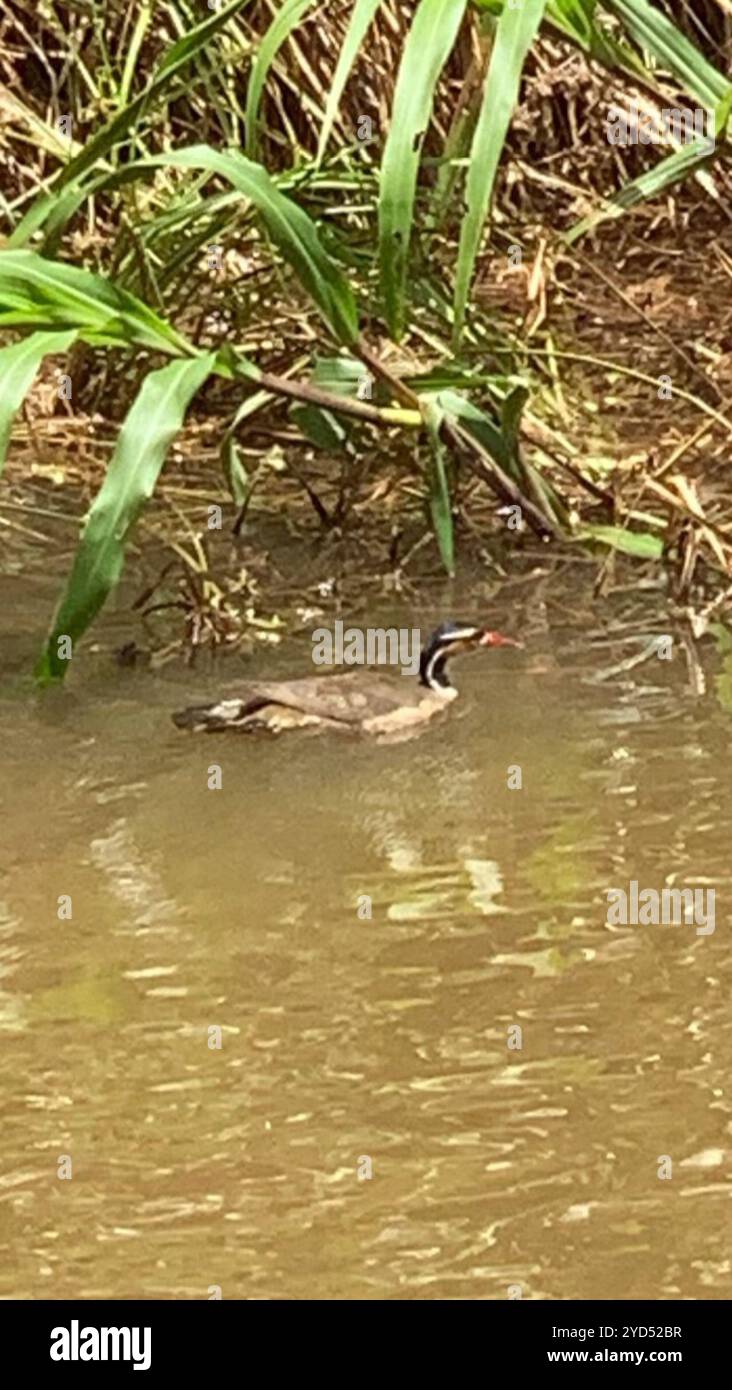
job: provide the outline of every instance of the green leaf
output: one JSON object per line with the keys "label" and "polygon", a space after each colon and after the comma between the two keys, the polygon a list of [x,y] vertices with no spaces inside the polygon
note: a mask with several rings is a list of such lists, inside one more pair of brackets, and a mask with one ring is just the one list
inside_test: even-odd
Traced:
{"label": "green leaf", "polygon": [[648,532],[632,532],[619,527],[600,525],[585,525],[580,532],[580,538],[587,538],[597,541],[623,553],[642,559],[659,559],[663,552],[663,539]]}
{"label": "green leaf", "polygon": [[454,330],[456,343],[460,340],[474,267],[491,201],[497,169],[512,116],[517,103],[524,61],[542,20],[546,0],[524,0],[517,9],[505,6],[498,23],[485,86],[482,106],[472,143],[466,186],[467,210],[461,229],[454,300]]}
{"label": "green leaf", "polygon": [[19,342],[0,350],[0,474],[2,474],[8,444],[14,419],[34,379],[40,365],[46,355],[66,353],[78,334],[74,330],[66,332],[36,332]]}
{"label": "green leaf", "polygon": [[[239,406],[223,438],[220,449],[221,461],[232,497],[236,505],[241,507],[250,495],[251,482],[238,445],[237,431],[240,424],[272,401],[272,395],[265,391],[257,391],[248,396]],[[228,375],[238,375],[250,380],[255,379],[259,370],[228,348],[219,352],[213,370]],[[243,360],[243,369],[236,369]]]}
{"label": "green leaf", "polygon": [[424,414],[431,445],[430,465],[428,471],[428,498],[431,517],[442,561],[449,576],[454,576],[454,534],[452,508],[446,467],[447,453],[440,434],[444,415],[439,398],[423,397]]}
{"label": "green leaf", "polygon": [[341,451],[347,438],[346,430],[331,412],[318,406],[309,404],[298,404],[291,406],[289,414],[300,430],[316,447],[334,452]]}
{"label": "green leaf", "polygon": [[501,415],[502,434],[507,448],[514,457],[518,456],[519,448],[519,433],[522,415],[530,394],[528,388],[522,385],[514,388],[505,399],[502,406]]}
{"label": "green leaf", "polygon": [[280,48],[315,0],[286,0],[262,38],[252,69],[249,81],[245,116],[246,122],[246,151],[250,158],[256,157],[258,145],[258,132],[257,127],[260,103],[267,76]]}
{"label": "green leaf", "polygon": [[235,434],[228,430],[221,445],[221,460],[231,496],[236,506],[241,507],[248,496],[249,488],[249,475],[242,458]]}
{"label": "green leaf", "polygon": [[74,329],[86,342],[113,345],[135,344],[170,355],[192,355],[194,350],[181,335],[140,301],[104,277],[64,263],[50,261],[27,250],[4,251],[0,252],[0,326],[32,326]]}
{"label": "green leaf", "polygon": [[492,373],[475,370],[462,364],[448,362],[426,372],[405,373],[404,380],[417,393],[425,391],[439,392],[448,389],[464,389],[484,391],[486,387],[494,389],[502,395],[518,384],[515,378],[508,374]]}
{"label": "green leaf", "polygon": [[176,361],[148,375],[125,420],[102,487],[86,519],[69,581],[35,674],[41,684],[63,679],[69,662],[58,654],[58,638],[69,637],[74,645],[89,626],[121,576],[127,539],[140,511],[153,492],[171,442],[179,430],[190,401],[214,368],[214,353],[191,361]]}
{"label": "green leaf", "polygon": [[347,32],[342,44],[327,100],[324,118],[321,130],[316,161],[316,169],[321,164],[333,126],[340,101],[353,64],[361,49],[362,41],[382,0],[355,0]]}
{"label": "green leaf", "polygon": [[407,37],[397,79],[390,128],[382,160],[379,212],[379,254],[381,285],[385,303],[387,321],[392,337],[397,341],[403,334],[406,269],[412,227],[415,193],[422,141],[431,117],[436,84],[454,43],[466,6],[466,0],[421,0]]}
{"label": "green leaf", "polygon": [[317,357],[311,379],[313,383],[335,394],[351,398],[369,400],[368,383],[374,390],[376,385],[367,367],[361,360],[350,357],[343,356],[335,358]]}

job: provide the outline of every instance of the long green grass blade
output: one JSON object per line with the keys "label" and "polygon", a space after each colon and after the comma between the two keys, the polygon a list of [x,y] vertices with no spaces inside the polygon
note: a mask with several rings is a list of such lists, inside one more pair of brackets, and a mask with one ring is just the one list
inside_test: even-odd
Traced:
{"label": "long green grass blade", "polygon": [[422,141],[431,117],[436,84],[455,41],[466,6],[466,0],[421,0],[406,41],[397,79],[390,127],[382,162],[379,208],[379,255],[381,284],[388,326],[397,341],[403,333],[406,269],[412,226],[415,194]]}
{"label": "long green grass blade", "polygon": [[602,525],[584,525],[580,533],[580,537],[590,539],[606,545],[615,550],[642,559],[659,559],[663,552],[663,539],[648,532],[634,532],[618,527]]}
{"label": "long green grass blade", "polygon": [[249,158],[255,159],[258,147],[258,118],[262,94],[268,74],[280,48],[315,0],[285,0],[262,39],[249,79],[245,117],[246,121],[246,151]]}
{"label": "long green grass blade", "polygon": [[45,356],[67,352],[77,335],[75,330],[64,332],[37,332],[22,340],[0,350],[0,476],[2,473],[14,418],[26,395]]}
{"label": "long green grass blade", "polygon": [[87,342],[114,345],[136,344],[170,355],[192,355],[195,351],[180,334],[133,296],[103,277],[64,263],[50,261],[27,250],[0,251],[0,326],[24,326],[75,329]]}
{"label": "long green grass blade", "polygon": [[447,474],[447,451],[440,435],[444,414],[438,396],[422,398],[425,418],[431,446],[430,460],[427,475],[429,509],[442,561],[448,575],[452,577],[455,571],[454,550],[454,534],[451,499]]}
{"label": "long green grass blade", "polygon": [[489,210],[497,168],[512,116],[517,103],[524,61],[541,22],[547,0],[524,0],[520,7],[513,9],[506,5],[499,20],[484,91],[483,103],[472,143],[466,187],[467,210],[461,230],[454,301],[454,329],[456,342],[461,337],[469,291],[484,226]]}
{"label": "long green grass blade", "polygon": [[140,5],[132,34],[125,54],[123,71],[118,94],[118,104],[121,109],[129,104],[131,88],[145,38],[153,19],[154,0],[143,0]]}
{"label": "long green grass blade", "polygon": [[340,101],[353,64],[360,51],[364,37],[382,0],[355,0],[347,32],[340,50],[338,61],[327,100],[324,118],[321,130],[316,161],[316,168],[321,164],[332,130]]}
{"label": "long green grass blade", "polygon": [[72,650],[103,605],[122,572],[126,541],[141,509],[152,494],[169,447],[181,427],[189,403],[213,369],[215,360],[213,353],[190,361],[176,361],[148,375],[126,418],[103,485],[87,517],[68,584],[35,674],[41,684],[63,679],[69,660],[58,652],[61,637],[71,638]]}

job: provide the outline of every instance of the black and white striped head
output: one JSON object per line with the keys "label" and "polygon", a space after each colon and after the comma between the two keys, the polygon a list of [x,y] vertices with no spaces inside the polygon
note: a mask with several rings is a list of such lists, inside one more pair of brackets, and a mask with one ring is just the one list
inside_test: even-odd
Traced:
{"label": "black and white striped head", "polygon": [[420,682],[437,693],[453,690],[446,668],[447,659],[482,647],[501,646],[521,647],[521,643],[498,632],[468,623],[445,621],[433,632],[421,656],[420,663]]}

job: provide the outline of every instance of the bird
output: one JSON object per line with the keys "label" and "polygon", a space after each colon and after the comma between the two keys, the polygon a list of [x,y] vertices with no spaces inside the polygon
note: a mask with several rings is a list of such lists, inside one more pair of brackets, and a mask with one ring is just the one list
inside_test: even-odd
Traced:
{"label": "bird", "polygon": [[290,730],[327,730],[374,735],[408,734],[443,711],[458,696],[447,672],[447,659],[485,647],[521,647],[523,643],[486,627],[446,620],[433,632],[420,656],[418,679],[390,678],[372,669],[274,682],[248,681],[216,703],[187,707],[171,715],[175,726],[195,732],[267,732],[277,734]]}

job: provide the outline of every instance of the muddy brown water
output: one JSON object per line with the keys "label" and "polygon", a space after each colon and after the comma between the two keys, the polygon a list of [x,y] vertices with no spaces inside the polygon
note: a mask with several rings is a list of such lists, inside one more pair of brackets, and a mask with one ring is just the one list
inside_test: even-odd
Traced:
{"label": "muddy brown water", "polygon": [[[713,642],[699,644],[708,693],[692,693],[684,651],[596,681],[664,623],[644,599],[645,624],[559,588],[542,608],[493,605],[491,621],[528,639],[525,652],[480,653],[454,668],[462,696],[441,723],[411,742],[382,746],[354,739],[284,737],[277,741],[184,736],[169,723],[171,709],[218,689],[215,672],[120,670],[109,661],[103,624],[76,657],[66,690],[33,695],[22,680],[47,617],[51,582],[14,576],[2,583],[5,674],[0,692],[3,821],[0,887],[0,1296],[207,1298],[217,1285],[225,1298],[729,1298],[732,1126],[730,715]],[[636,880],[642,889],[689,884],[716,890],[715,932],[701,936],[693,925],[607,925],[607,889]],[[304,636],[276,651],[229,659],[225,674],[307,673],[310,649]],[[371,622],[431,625],[448,596],[414,607],[371,610]],[[448,594],[453,613],[475,615],[474,590],[467,581]],[[208,767],[221,764],[222,790],[208,790]],[[59,895],[71,895],[73,918],[58,920]],[[522,788],[508,788],[508,766],[520,767]],[[371,897],[372,918],[357,915],[360,896]],[[221,1028],[221,1048],[209,1047],[210,1028]],[[57,1176],[68,1154],[72,1179]]]}

